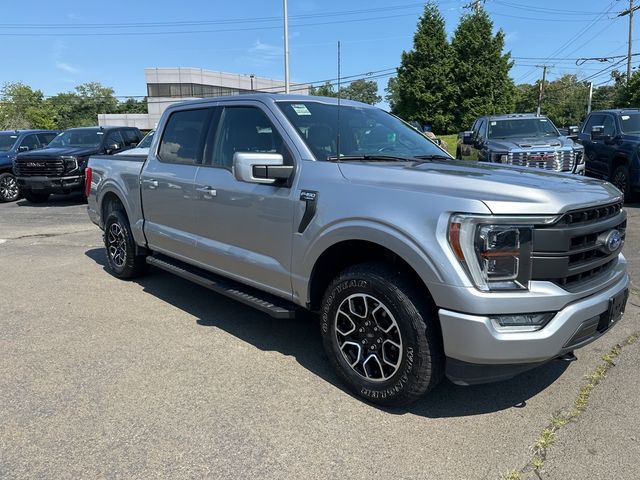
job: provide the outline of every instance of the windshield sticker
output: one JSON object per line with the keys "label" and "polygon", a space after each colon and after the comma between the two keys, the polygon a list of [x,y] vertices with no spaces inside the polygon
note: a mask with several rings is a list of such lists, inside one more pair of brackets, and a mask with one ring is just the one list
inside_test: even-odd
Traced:
{"label": "windshield sticker", "polygon": [[547,119],[539,119],[540,122],[547,122]]}
{"label": "windshield sticker", "polygon": [[491,124],[491,126],[496,126],[497,124],[497,122],[496,121],[492,121]]}
{"label": "windshield sticker", "polygon": [[622,120],[629,120],[630,118],[630,116],[628,115],[622,115]]}
{"label": "windshield sticker", "polygon": [[307,105],[301,104],[291,104],[292,107],[298,116],[309,116],[312,114],[311,113],[306,106]]}
{"label": "windshield sticker", "polygon": [[105,133],[103,132],[96,132],[97,135],[102,135]]}
{"label": "windshield sticker", "polygon": [[13,139],[17,138],[17,135],[12,135],[9,137]]}

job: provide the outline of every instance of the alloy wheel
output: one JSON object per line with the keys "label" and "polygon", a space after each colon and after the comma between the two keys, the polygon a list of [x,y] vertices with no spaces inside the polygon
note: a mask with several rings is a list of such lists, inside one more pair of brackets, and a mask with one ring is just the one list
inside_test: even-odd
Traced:
{"label": "alloy wheel", "polygon": [[126,261],[126,239],[122,227],[117,223],[112,223],[107,234],[107,239],[108,253],[112,261],[116,267],[120,268],[124,266]]}
{"label": "alloy wheel", "polygon": [[16,179],[11,175],[7,175],[0,179],[0,198],[7,200],[12,200],[17,198],[19,193],[19,188]]}

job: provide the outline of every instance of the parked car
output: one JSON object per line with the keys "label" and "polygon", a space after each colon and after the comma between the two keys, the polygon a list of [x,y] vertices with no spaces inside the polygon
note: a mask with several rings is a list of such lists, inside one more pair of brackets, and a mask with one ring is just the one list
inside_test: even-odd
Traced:
{"label": "parked car", "polygon": [[[279,318],[290,318],[303,309],[319,312],[322,341],[332,366],[353,392],[380,405],[399,405],[411,402],[437,384],[444,375],[461,385],[506,379],[555,358],[574,359],[572,351],[599,338],[621,318],[628,294],[629,277],[622,252],[627,218],[617,188],[600,180],[487,163],[458,161],[399,119],[370,105],[321,97],[263,94],[214,98],[171,105],[163,114],[146,160],[138,156],[91,156],[87,172],[88,214],[103,231],[107,262],[112,274],[125,280],[144,273],[147,265],[154,265]],[[122,299],[105,297],[105,305]]]}
{"label": "parked car", "polygon": [[585,150],[587,175],[608,180],[628,197],[640,189],[640,109],[620,109],[591,112],[587,117],[578,138]]}
{"label": "parked car", "polygon": [[0,202],[8,202],[17,200],[22,195],[17,181],[12,171],[12,164],[19,152],[24,152],[45,147],[58,133],[58,131],[46,130],[13,130],[9,131],[0,131]]}
{"label": "parked car", "polygon": [[[487,116],[478,118],[470,130],[459,135],[456,157],[460,159],[475,160],[538,168],[559,172],[575,173],[584,175],[584,152],[582,146],[573,142],[568,136],[562,136],[548,117],[531,114],[508,114],[510,115]],[[573,135],[578,127],[570,127],[569,135]]]}
{"label": "parked car", "polygon": [[85,170],[88,157],[94,154],[112,154],[135,147],[143,137],[138,128],[128,127],[88,127],[69,129],[56,136],[46,148],[18,154],[17,158],[14,163],[14,173],[25,198],[30,202],[37,203],[46,201],[51,193],[67,194],[78,191],[84,191]]}
{"label": "parked car", "polygon": [[116,155],[139,155],[145,157],[148,155],[149,150],[155,131],[156,130],[150,130],[144,137],[136,147],[129,150],[125,150],[117,153]]}

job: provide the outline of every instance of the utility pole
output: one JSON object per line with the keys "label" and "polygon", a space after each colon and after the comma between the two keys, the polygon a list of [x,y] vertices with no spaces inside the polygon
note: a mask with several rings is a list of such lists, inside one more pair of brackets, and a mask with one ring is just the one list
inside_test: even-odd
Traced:
{"label": "utility pole", "polygon": [[593,82],[590,82],[589,87],[588,103],[587,108],[587,115],[591,112],[593,95]]}
{"label": "utility pole", "polygon": [[538,101],[537,107],[537,111],[536,115],[540,117],[541,111],[541,105],[544,93],[545,82],[546,78],[546,70],[552,66],[544,65],[536,65],[536,68],[543,68],[543,73],[542,80],[540,85]]}
{"label": "utility pole", "polygon": [[634,0],[629,0],[629,8],[618,15],[620,17],[628,15],[629,17],[628,40],[628,47],[627,70],[626,83],[628,84],[630,80],[631,74],[632,47],[633,20],[633,12],[640,9],[640,5],[634,6]]}
{"label": "utility pole", "polygon": [[487,0],[473,0],[467,4],[463,6],[463,8],[472,9],[473,9],[475,13],[478,13],[481,9],[481,4],[482,4]]}
{"label": "utility pole", "polygon": [[289,71],[289,52],[288,29],[288,0],[284,0],[284,49],[285,81],[285,93],[290,94]]}

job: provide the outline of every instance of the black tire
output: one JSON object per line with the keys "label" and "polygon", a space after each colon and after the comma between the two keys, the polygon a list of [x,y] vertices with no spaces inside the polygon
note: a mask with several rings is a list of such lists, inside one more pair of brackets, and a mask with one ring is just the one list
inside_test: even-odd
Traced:
{"label": "black tire", "polygon": [[33,203],[41,203],[46,202],[49,198],[50,194],[48,193],[35,193],[31,191],[28,191],[24,192],[24,197],[28,202]]}
{"label": "black tire", "polygon": [[623,193],[625,199],[629,200],[631,196],[631,190],[629,168],[624,165],[620,165],[614,169],[611,179],[611,183]]}
{"label": "black tire", "polygon": [[[426,294],[399,272],[384,264],[376,263],[365,263],[348,268],[335,278],[325,293],[321,313],[321,332],[325,350],[333,367],[353,392],[373,403],[388,407],[404,406],[416,400],[440,382],[444,373],[444,356],[439,325],[436,314],[424,298]],[[376,344],[379,350],[373,352],[366,350],[367,356],[363,363],[358,361],[363,356],[361,347],[372,349]],[[380,335],[395,335],[396,329],[401,341],[394,340],[387,336],[380,348]],[[356,316],[364,310],[368,312],[380,312],[367,317]],[[347,332],[353,323],[353,334],[346,336],[340,332]],[[343,315],[346,304],[351,315]],[[377,361],[370,358],[373,354],[378,356]],[[365,327],[367,320],[371,325]],[[388,364],[385,357],[391,360]]]}
{"label": "black tire", "polygon": [[8,172],[0,174],[0,203],[7,202],[11,202],[15,201],[20,198],[20,189],[14,175]]}
{"label": "black tire", "polygon": [[104,238],[108,267],[113,275],[121,279],[129,279],[137,277],[145,273],[147,266],[145,255],[136,255],[136,246],[126,214],[121,211],[117,210],[110,212],[105,223]]}

